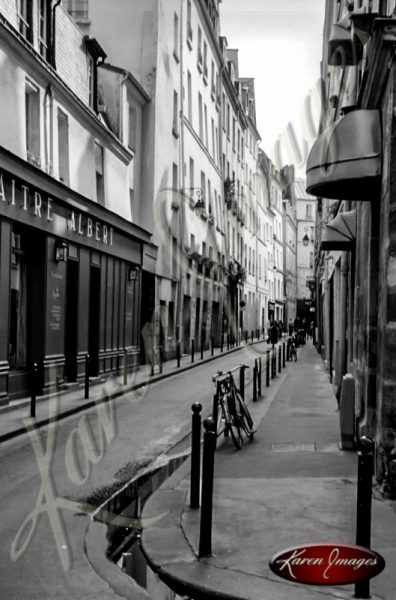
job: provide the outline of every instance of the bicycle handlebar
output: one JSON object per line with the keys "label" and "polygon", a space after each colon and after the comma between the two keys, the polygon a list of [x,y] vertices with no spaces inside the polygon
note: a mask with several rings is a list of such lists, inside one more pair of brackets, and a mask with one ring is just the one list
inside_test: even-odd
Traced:
{"label": "bicycle handlebar", "polygon": [[235,366],[235,367],[224,372],[222,371],[218,371],[212,378],[212,382],[216,382],[220,377],[224,377],[225,380],[228,376],[229,376],[235,371],[242,368],[245,369],[251,368],[249,366],[244,364],[242,364]]}

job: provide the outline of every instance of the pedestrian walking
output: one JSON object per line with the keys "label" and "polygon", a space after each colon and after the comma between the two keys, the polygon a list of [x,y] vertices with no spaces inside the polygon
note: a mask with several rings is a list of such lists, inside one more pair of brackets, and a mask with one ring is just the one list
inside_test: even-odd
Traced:
{"label": "pedestrian walking", "polygon": [[278,329],[276,322],[273,322],[270,329],[270,342],[271,342],[273,349],[276,344],[277,344],[279,336]]}

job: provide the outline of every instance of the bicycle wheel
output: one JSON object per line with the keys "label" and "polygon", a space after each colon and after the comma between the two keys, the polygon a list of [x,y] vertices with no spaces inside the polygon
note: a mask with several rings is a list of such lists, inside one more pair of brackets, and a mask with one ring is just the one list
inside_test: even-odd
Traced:
{"label": "bicycle wheel", "polygon": [[250,441],[254,440],[254,436],[255,430],[253,421],[249,411],[241,395],[237,390],[233,393],[235,394],[237,411],[239,422],[240,430],[243,431]]}
{"label": "bicycle wheel", "polygon": [[227,397],[227,402],[225,405],[227,414],[226,421],[226,426],[227,426],[234,444],[237,450],[241,449],[243,441],[240,429],[238,416],[236,411],[235,402],[230,393]]}

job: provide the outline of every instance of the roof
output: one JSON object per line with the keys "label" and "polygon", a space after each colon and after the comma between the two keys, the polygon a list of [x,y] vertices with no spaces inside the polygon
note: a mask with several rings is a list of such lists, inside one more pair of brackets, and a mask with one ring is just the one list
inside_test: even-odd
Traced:
{"label": "roof", "polygon": [[317,199],[316,196],[309,195],[306,191],[306,181],[303,179],[298,179],[296,178],[294,182],[296,199],[303,200],[310,200],[314,201]]}

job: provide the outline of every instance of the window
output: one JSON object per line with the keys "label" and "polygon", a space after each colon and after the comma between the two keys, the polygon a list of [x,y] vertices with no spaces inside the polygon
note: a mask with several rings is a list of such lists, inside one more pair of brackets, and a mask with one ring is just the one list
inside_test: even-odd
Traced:
{"label": "window", "polygon": [[176,91],[174,91],[173,96],[173,117],[172,128],[172,132],[175,137],[179,137],[178,120],[178,95]]}
{"label": "window", "polygon": [[215,129],[214,120],[212,117],[211,122],[212,141],[212,155],[214,160],[216,160],[216,152],[215,133]]}
{"label": "window", "polygon": [[205,144],[208,149],[209,147],[208,128],[208,120],[207,107],[205,103],[204,107],[204,111],[205,127]]}
{"label": "window", "polygon": [[68,0],[68,13],[76,19],[88,19],[88,0]]}
{"label": "window", "polygon": [[202,142],[203,140],[203,112],[202,97],[200,92],[198,92],[198,102],[199,122],[199,136],[201,140]]}
{"label": "window", "polygon": [[180,205],[179,204],[178,191],[178,165],[174,163],[172,165],[172,188],[173,204],[176,206]]}
{"label": "window", "polygon": [[93,57],[89,54],[87,58],[88,64],[87,63],[88,71],[88,86],[89,90],[88,103],[90,107],[94,108],[96,92],[95,89],[95,63]]}
{"label": "window", "polygon": [[192,83],[191,74],[188,70],[187,75],[187,88],[188,99],[187,97],[188,103],[187,109],[188,111],[188,119],[191,124],[192,124]]}
{"label": "window", "polygon": [[211,188],[211,184],[209,178],[208,180],[208,213],[211,214],[212,214],[212,201]]}
{"label": "window", "polygon": [[198,38],[197,45],[197,64],[198,68],[202,73],[202,65],[203,61],[202,52],[202,32],[200,27],[198,25],[198,33],[197,40]]}
{"label": "window", "polygon": [[59,109],[58,110],[58,115],[57,119],[58,123],[58,149],[59,171],[59,178],[64,184],[69,185],[69,145],[68,116]]}
{"label": "window", "polygon": [[191,0],[188,0],[187,5],[187,45],[188,43],[190,49],[192,49],[193,32],[191,22]]}
{"label": "window", "polygon": [[307,204],[306,207],[306,217],[307,219],[311,219],[312,217],[312,206],[311,204]]}
{"label": "window", "polygon": [[96,184],[97,202],[102,205],[106,204],[105,203],[104,190],[104,154],[103,147],[99,143],[95,142],[95,155],[96,177]]}
{"label": "window", "polygon": [[32,0],[18,0],[18,25],[19,31],[28,41],[32,43],[33,39],[33,34],[32,27],[33,23],[32,18],[32,7],[33,3]]}
{"label": "window", "polygon": [[310,252],[310,268],[313,269],[314,265],[314,253],[312,252]]}
{"label": "window", "polygon": [[40,95],[39,90],[35,85],[28,81],[26,81],[25,94],[26,126],[26,140],[27,160],[37,166],[41,166],[40,159],[41,158],[40,151]]}
{"label": "window", "polygon": [[226,127],[227,134],[228,139],[230,136],[230,106],[227,102],[227,129]]}
{"label": "window", "polygon": [[135,149],[136,143],[136,134],[137,120],[136,109],[130,105],[128,112],[128,147],[131,149]]}
{"label": "window", "polygon": [[51,3],[47,0],[39,0],[39,51],[41,56],[47,60],[49,60],[50,56],[50,35],[51,13]]}
{"label": "window", "polygon": [[205,194],[205,174],[202,170],[201,172],[201,200],[205,203],[205,207],[206,209]]}
{"label": "window", "polygon": [[207,44],[204,40],[203,45],[203,74],[204,82],[207,83],[208,72],[207,59]]}
{"label": "window", "polygon": [[189,177],[190,177],[189,181],[190,189],[190,197],[193,197],[195,202],[194,191],[194,162],[193,158],[190,157],[189,162]]}
{"label": "window", "polygon": [[174,45],[173,54],[176,61],[179,62],[179,19],[177,14],[175,11],[174,16]]}
{"label": "window", "polygon": [[232,123],[232,147],[235,152],[235,132],[236,122],[235,118],[233,118]]}

